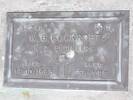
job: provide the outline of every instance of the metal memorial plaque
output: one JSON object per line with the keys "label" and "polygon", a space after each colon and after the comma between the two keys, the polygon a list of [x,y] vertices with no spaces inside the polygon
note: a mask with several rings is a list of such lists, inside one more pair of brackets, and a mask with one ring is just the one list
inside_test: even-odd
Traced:
{"label": "metal memorial plaque", "polygon": [[57,11],[35,12],[11,12],[7,13],[7,27],[5,61],[4,85],[8,86],[23,87],[53,88],[73,89],[77,89],[112,90],[127,90],[128,84],[128,57],[129,43],[128,45],[129,37],[129,11],[123,10],[118,11],[104,11],[80,12],[76,11],[70,12]]}

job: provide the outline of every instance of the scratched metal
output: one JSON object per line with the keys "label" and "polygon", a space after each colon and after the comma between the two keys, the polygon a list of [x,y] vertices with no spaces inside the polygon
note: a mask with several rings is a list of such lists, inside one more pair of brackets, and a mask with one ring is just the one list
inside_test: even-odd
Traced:
{"label": "scratched metal", "polygon": [[128,70],[128,45],[129,11],[97,11],[93,12],[35,12],[31,13],[25,12],[15,12],[7,13],[7,22],[8,26],[7,33],[6,51],[5,70],[5,79],[4,84],[10,86],[30,87],[51,88],[84,89],[124,90],[127,90]]}

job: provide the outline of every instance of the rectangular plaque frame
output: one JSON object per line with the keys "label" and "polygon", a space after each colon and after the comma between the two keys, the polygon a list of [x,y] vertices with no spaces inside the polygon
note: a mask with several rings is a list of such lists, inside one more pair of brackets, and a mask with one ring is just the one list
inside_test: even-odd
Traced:
{"label": "rectangular plaque frame", "polygon": [[[28,87],[56,89],[74,89],[93,90],[127,90],[128,88],[128,71],[129,51],[129,11],[127,10],[120,10],[116,11],[55,11],[35,12],[8,12],[7,15],[7,27],[6,42],[5,61],[4,81],[4,85],[6,86],[15,87]],[[16,23],[17,21],[23,25],[23,21],[31,21],[33,24],[32,19],[34,19],[41,23],[42,20],[57,20],[59,19],[63,21],[66,20],[70,20],[74,21],[75,20],[79,20],[79,22],[83,20],[87,20],[92,21],[92,20],[97,21],[101,21],[101,20],[106,22],[109,18],[109,20],[118,21],[120,24],[117,34],[118,34],[118,53],[117,51],[118,57],[118,62],[119,62],[116,67],[116,78],[112,78],[113,76],[110,75],[111,79],[104,78],[98,79],[97,78],[85,80],[81,79],[61,79],[49,79],[37,78],[34,76],[28,77],[30,78],[20,76],[16,74],[14,75],[13,71],[11,71],[15,66],[16,65],[12,66],[13,64],[12,60],[14,56],[13,51],[13,46],[16,42],[17,41],[18,43],[16,36],[14,39],[13,37],[15,33],[14,31],[17,27]],[[14,30],[14,25],[16,25],[15,29]]]}

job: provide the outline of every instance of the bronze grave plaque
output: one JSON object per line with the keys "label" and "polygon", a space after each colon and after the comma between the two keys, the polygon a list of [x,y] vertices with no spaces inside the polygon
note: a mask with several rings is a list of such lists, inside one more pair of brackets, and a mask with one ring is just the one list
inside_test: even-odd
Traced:
{"label": "bronze grave plaque", "polygon": [[114,90],[127,90],[128,82],[128,55],[129,43],[128,45],[129,37],[129,11],[121,10],[119,11],[93,11],[89,12],[85,11],[81,12],[77,11],[56,11],[34,12],[11,12],[7,13],[7,33],[6,37],[5,68],[4,78],[5,76],[4,84],[8,86],[23,87],[53,88],[71,89],[75,89]]}

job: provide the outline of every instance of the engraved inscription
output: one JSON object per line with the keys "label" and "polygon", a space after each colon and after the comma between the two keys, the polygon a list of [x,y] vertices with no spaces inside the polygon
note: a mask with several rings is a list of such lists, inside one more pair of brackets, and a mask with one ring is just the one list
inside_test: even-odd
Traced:
{"label": "engraved inscription", "polygon": [[115,80],[116,72],[116,67],[115,67],[118,62],[118,48],[119,38],[118,34],[119,30],[119,25],[120,25],[119,21],[113,20],[96,20],[92,21],[86,20],[88,21],[76,20],[77,21],[71,20],[46,20],[40,19],[40,21],[33,20],[28,20],[20,19],[18,20],[14,20],[14,33],[13,38],[15,38],[13,46],[12,76],[18,78],[30,78],[53,79],[64,79],[68,80],[72,79],[77,80],[81,79],[84,80]]}

